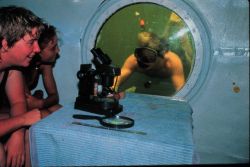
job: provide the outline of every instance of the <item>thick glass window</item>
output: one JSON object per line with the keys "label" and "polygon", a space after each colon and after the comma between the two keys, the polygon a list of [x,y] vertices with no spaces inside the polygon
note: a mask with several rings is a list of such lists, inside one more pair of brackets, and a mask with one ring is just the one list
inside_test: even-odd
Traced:
{"label": "thick glass window", "polygon": [[[101,48],[113,61],[113,65],[119,67],[123,70],[126,69],[124,73],[120,76],[124,81],[119,84],[119,91],[132,92],[168,96],[173,96],[182,88],[189,78],[191,73],[195,58],[195,47],[193,38],[189,28],[182,18],[177,14],[171,10],[163,6],[152,3],[137,3],[121,8],[107,19],[103,24],[98,33],[95,43],[95,47]],[[128,78],[124,74],[130,74]]]}

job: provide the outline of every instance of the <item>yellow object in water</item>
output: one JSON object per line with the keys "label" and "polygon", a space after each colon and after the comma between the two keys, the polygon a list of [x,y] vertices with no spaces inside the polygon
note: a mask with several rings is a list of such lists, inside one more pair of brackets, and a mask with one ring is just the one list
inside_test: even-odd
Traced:
{"label": "yellow object in water", "polygon": [[136,91],[136,87],[134,86],[131,87],[125,90],[125,92],[134,93]]}
{"label": "yellow object in water", "polygon": [[170,17],[170,20],[174,22],[180,22],[181,20],[181,19],[178,15],[173,12],[172,13]]}

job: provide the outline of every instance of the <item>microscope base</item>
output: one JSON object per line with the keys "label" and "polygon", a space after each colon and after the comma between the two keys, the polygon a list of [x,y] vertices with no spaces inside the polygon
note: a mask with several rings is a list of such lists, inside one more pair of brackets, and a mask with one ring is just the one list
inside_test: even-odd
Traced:
{"label": "microscope base", "polygon": [[123,110],[123,106],[119,104],[120,103],[116,100],[112,98],[104,98],[94,97],[90,98],[88,97],[78,96],[76,99],[75,103],[74,108],[77,109],[93,113],[101,115],[106,115],[104,116],[110,117],[114,116],[121,112]]}

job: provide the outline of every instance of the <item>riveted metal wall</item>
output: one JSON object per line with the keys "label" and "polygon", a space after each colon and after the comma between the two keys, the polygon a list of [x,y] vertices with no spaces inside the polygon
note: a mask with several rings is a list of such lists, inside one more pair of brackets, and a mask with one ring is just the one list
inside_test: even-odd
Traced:
{"label": "riveted metal wall", "polygon": [[[246,0],[177,0],[155,0],[155,2],[168,6],[181,15],[190,26],[197,30],[197,36],[196,49],[200,40],[202,46],[198,57],[196,69],[193,74],[193,77],[188,84],[176,97],[186,99],[193,109],[194,137],[200,163],[236,163],[249,162],[249,2]],[[129,0],[55,0],[51,1],[47,0],[0,0],[0,6],[13,5],[17,5],[26,7],[58,28],[63,44],[61,47],[61,56],[58,60],[54,70],[61,103],[64,104],[73,103],[77,94],[77,79],[76,74],[79,69],[81,63],[89,62],[91,56],[87,52],[89,48],[93,46],[93,40],[96,35],[96,31],[103,21],[102,17],[107,17],[118,8],[130,2],[136,2],[140,0],[127,1]],[[39,83],[39,87],[42,87],[42,83]],[[113,6],[108,3],[114,2]],[[106,15],[100,16],[102,12]]]}

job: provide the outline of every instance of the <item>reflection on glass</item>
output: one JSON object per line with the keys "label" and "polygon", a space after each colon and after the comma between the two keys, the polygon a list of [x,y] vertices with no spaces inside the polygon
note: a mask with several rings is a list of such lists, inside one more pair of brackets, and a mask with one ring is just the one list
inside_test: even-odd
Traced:
{"label": "reflection on glass", "polygon": [[122,83],[119,87],[119,91],[133,92],[158,95],[171,96],[181,89],[187,80],[192,70],[195,51],[193,40],[190,30],[182,19],[178,15],[168,8],[152,3],[139,3],[124,7],[112,15],[103,25],[98,34],[95,46],[100,48],[109,55],[113,61],[113,64],[122,68],[122,74],[117,83]]}

